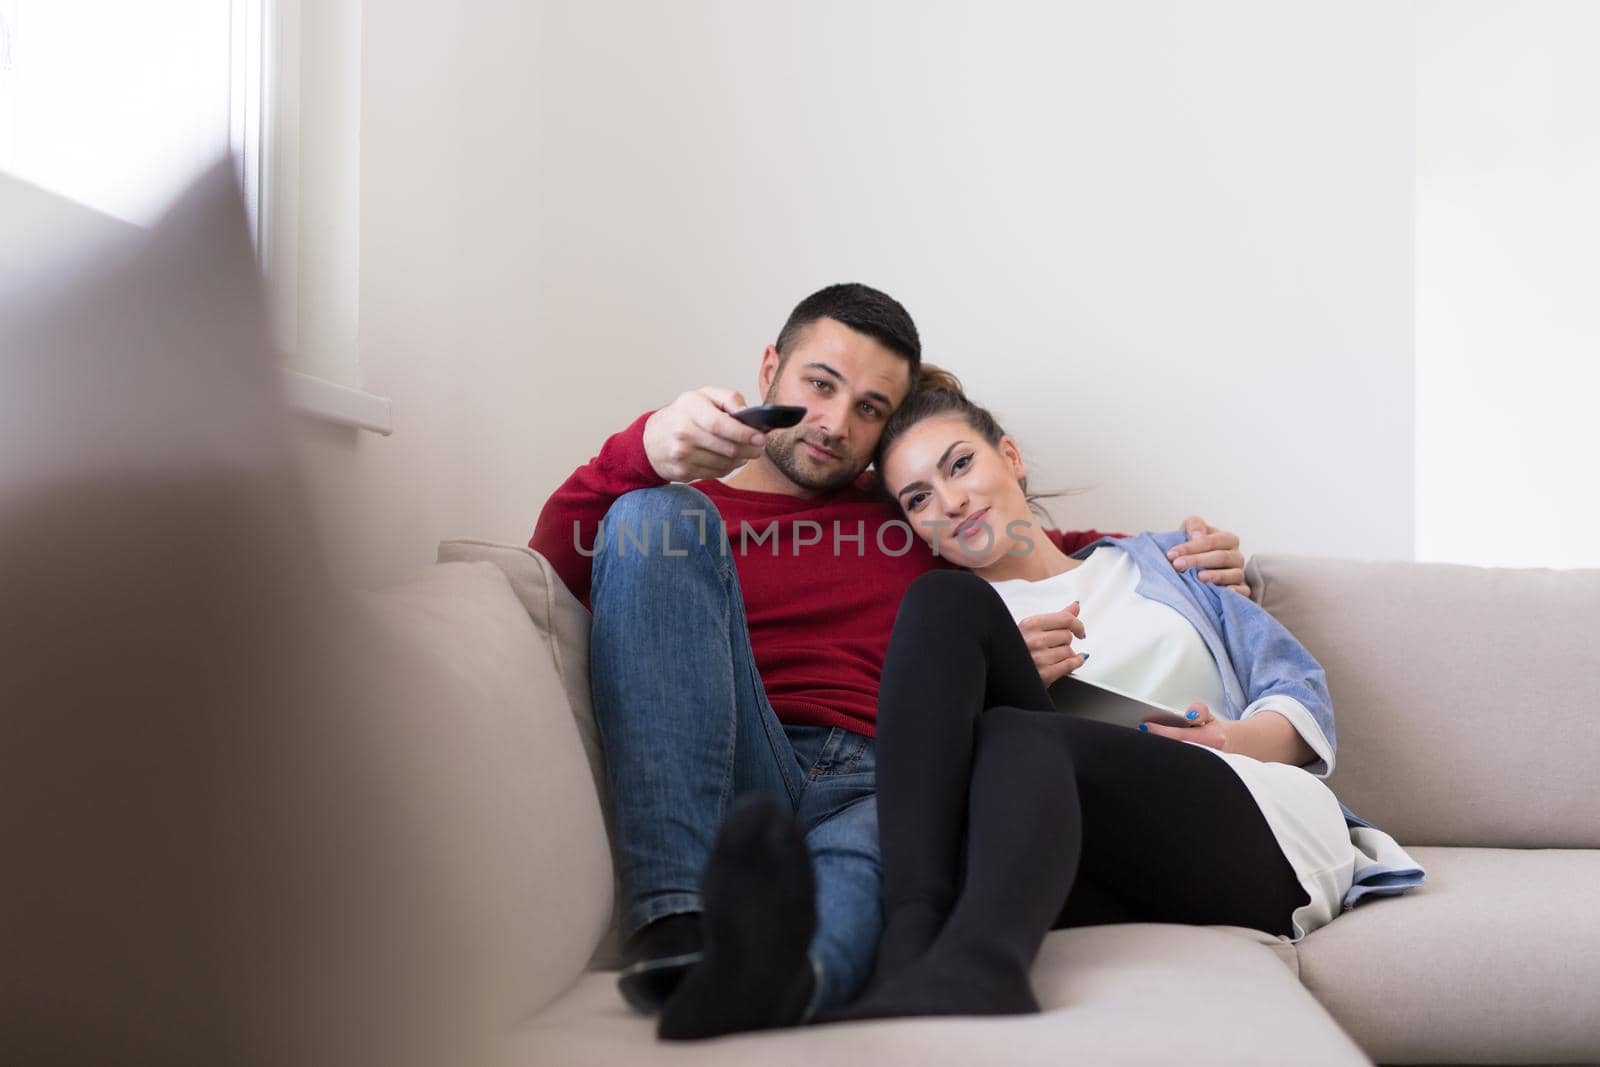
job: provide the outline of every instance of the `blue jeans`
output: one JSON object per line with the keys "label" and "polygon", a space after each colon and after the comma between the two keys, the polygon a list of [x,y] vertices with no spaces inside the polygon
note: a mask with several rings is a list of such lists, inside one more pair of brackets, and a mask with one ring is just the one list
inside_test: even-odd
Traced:
{"label": "blue jeans", "polygon": [[813,1008],[840,1006],[854,998],[871,970],[882,925],[873,740],[840,728],[781,725],[767,699],[752,653],[738,578],[720,515],[706,495],[681,484],[626,493],[609,509],[593,566],[590,664],[595,714],[605,752],[614,813],[615,846],[624,888],[624,934],[664,916],[702,910],[699,879],[725,815],[735,797],[761,791],[788,801],[804,831],[813,860],[818,926],[809,951],[819,979]]}

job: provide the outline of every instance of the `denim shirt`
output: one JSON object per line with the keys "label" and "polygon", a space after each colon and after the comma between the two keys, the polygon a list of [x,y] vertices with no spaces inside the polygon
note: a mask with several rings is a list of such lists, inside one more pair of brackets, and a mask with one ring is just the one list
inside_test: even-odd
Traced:
{"label": "denim shirt", "polygon": [[[1198,579],[1196,567],[1177,572],[1166,558],[1167,550],[1188,540],[1183,531],[1096,540],[1073,554],[1083,560],[1098,547],[1110,545],[1129,553],[1139,569],[1138,594],[1171,607],[1189,621],[1204,641],[1217,666],[1227,704],[1221,716],[1237,721],[1269,708],[1288,719],[1319,757],[1304,769],[1322,779],[1334,769],[1336,737],[1332,706],[1323,669],[1310,652],[1264,609],[1244,596]],[[1354,884],[1343,902],[1346,911],[1367,895],[1393,895],[1424,883],[1424,871],[1387,835],[1339,802],[1359,857]]]}

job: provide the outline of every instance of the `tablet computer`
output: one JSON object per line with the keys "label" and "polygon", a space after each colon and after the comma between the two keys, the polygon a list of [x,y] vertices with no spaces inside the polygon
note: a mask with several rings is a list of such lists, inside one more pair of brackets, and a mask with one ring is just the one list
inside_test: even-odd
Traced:
{"label": "tablet computer", "polygon": [[1050,687],[1049,692],[1057,710],[1086,718],[1136,729],[1143,722],[1186,728],[1191,725],[1185,718],[1183,712],[1150,703],[1095,680],[1081,678],[1073,674],[1061,678]]}

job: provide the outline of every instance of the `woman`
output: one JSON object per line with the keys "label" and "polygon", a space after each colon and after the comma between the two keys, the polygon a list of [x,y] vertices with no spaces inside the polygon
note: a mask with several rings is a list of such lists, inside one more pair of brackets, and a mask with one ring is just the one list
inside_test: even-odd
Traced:
{"label": "woman", "polygon": [[[919,536],[964,570],[927,574],[905,596],[889,647],[880,689],[878,786],[886,926],[873,981],[845,1017],[1036,1012],[1027,972],[1048,928],[1131,921],[1240,925],[1296,941],[1369,893],[1396,893],[1422,882],[1422,872],[1394,841],[1345,809],[1322,783],[1334,763],[1333,719],[1322,670],[1300,644],[1256,604],[1167,567],[1164,554],[1182,534],[1103,540],[1069,557],[1031,521],[1025,463],[1016,445],[947,373],[925,366],[920,390],[890,419],[879,446],[876,468]],[[1115,726],[1056,712],[1045,684],[1071,671],[1188,714],[1189,728]]]}

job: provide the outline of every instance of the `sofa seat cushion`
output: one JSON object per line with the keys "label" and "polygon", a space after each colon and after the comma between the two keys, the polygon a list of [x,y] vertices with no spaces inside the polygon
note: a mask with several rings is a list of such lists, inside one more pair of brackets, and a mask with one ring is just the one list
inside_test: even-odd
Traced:
{"label": "sofa seat cushion", "polygon": [[1375,901],[1352,910],[1300,942],[1301,980],[1375,1059],[1385,1063],[1563,1063],[1600,1061],[1600,851],[1418,847],[1411,850],[1428,871],[1428,883],[1403,897]]}
{"label": "sofa seat cushion", "polygon": [[617,996],[613,972],[591,973],[514,1035],[507,1065],[635,1065],[643,1063],[779,1067],[924,1065],[996,1063],[1058,1067],[1065,1063],[1169,1064],[1366,1064],[1360,1050],[1296,980],[1270,947],[1224,929],[1142,924],[1062,930],[1048,937],[1033,976],[1045,1012],[1032,1017],[920,1019],[820,1026],[699,1043],[665,1044],[654,1039],[654,1020],[632,1013]]}

